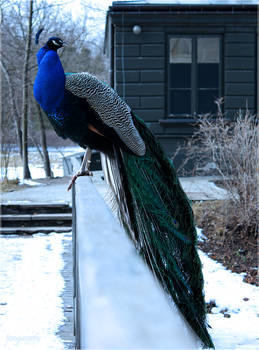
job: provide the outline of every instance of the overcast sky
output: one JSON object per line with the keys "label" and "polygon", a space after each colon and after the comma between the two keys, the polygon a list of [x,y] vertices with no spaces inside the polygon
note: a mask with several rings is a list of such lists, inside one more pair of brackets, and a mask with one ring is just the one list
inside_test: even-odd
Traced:
{"label": "overcast sky", "polygon": [[90,7],[92,8],[91,15],[91,17],[94,13],[94,15],[98,21],[101,20],[105,23],[105,19],[106,13],[110,5],[112,5],[113,0],[73,0],[71,1],[67,0],[68,4],[63,7],[67,10],[71,11],[74,17],[80,16],[82,5],[85,4]]}
{"label": "overcast sky", "polygon": [[[95,17],[97,22],[101,22],[104,29],[105,19],[106,13],[110,5],[112,5],[113,0],[62,0],[69,3],[64,7],[68,10],[72,12],[74,17],[80,16],[80,11],[82,4],[90,5],[93,10],[91,11],[90,15]],[[145,0],[139,1],[139,0],[135,3],[143,2],[150,3],[168,3],[197,4],[216,3],[221,4],[225,3],[226,4],[234,4],[232,3],[241,4],[259,4],[259,0]],[[48,0],[52,2],[57,0]],[[115,0],[118,1],[126,1],[124,0]],[[133,0],[129,2],[134,2]]]}

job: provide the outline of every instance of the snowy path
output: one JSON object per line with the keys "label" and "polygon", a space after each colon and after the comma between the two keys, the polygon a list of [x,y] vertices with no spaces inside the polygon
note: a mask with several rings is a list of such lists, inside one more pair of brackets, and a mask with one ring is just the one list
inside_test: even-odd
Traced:
{"label": "snowy path", "polygon": [[64,286],[64,280],[61,274],[64,264],[62,256],[64,249],[64,241],[70,239],[68,235],[58,234],[53,233],[48,235],[38,234],[30,236],[0,236],[0,340],[0,349],[39,350],[63,350],[65,347],[62,341],[56,334],[64,322],[63,302],[61,296]]}

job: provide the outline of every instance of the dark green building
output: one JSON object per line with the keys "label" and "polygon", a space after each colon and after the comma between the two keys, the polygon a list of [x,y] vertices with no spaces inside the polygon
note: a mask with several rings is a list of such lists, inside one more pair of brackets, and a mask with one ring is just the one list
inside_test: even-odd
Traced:
{"label": "dark green building", "polygon": [[239,109],[249,108],[253,113],[257,113],[257,32],[257,1],[199,1],[188,1],[178,1],[126,1],[114,2],[107,13],[106,34],[106,45],[110,58],[110,74],[111,84],[139,116],[143,118],[160,141],[169,155],[175,151],[177,144],[181,143],[192,134],[196,116],[207,114],[215,114],[217,109],[215,99],[224,98],[223,111],[228,117],[232,117]]}

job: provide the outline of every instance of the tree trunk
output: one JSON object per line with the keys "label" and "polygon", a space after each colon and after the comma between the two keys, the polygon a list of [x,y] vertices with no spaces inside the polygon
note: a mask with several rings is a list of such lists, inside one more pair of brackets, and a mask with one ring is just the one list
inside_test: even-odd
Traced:
{"label": "tree trunk", "polygon": [[14,118],[16,126],[16,131],[18,143],[19,151],[22,160],[22,135],[21,124],[20,115],[19,115],[15,101],[14,94],[14,88],[10,78],[9,72],[7,70],[1,59],[0,61],[0,65],[1,67],[7,82],[9,91],[9,95],[11,104],[12,114]]}
{"label": "tree trunk", "polygon": [[28,0],[30,1],[29,12],[28,25],[26,41],[25,56],[23,71],[23,84],[22,89],[23,87],[22,119],[22,123],[23,137],[22,141],[23,145],[23,179],[31,178],[31,176],[28,164],[28,100],[29,78],[29,61],[31,50],[32,23],[33,11],[33,0]]}
{"label": "tree trunk", "polygon": [[40,107],[37,103],[38,114],[40,125],[41,140],[41,144],[44,160],[44,168],[46,177],[52,177],[52,174],[50,164],[49,156],[47,148],[46,135],[44,122],[42,112]]}

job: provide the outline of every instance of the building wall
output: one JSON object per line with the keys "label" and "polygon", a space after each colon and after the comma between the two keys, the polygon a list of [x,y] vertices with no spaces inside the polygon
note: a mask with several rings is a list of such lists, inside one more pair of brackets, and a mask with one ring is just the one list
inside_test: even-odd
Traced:
{"label": "building wall", "polygon": [[225,91],[225,111],[231,115],[239,109],[245,109],[247,105],[251,112],[255,113],[256,109],[256,54],[256,27],[244,27],[238,26],[236,27],[226,27],[224,38],[224,59],[225,65],[224,69]]}
{"label": "building wall", "polygon": [[[214,34],[222,36],[222,56],[223,60],[222,81],[224,102],[224,111],[228,117],[232,117],[239,109],[249,108],[252,112],[256,112],[256,44],[257,38],[256,34],[257,26],[256,10],[248,13],[236,12],[228,14],[220,13],[212,13],[207,15],[182,13],[178,14],[169,12],[143,13],[115,12],[110,14],[114,32],[114,84],[116,89],[138,115],[144,119],[150,128],[158,137],[169,155],[175,151],[178,144],[182,144],[184,140],[192,135],[194,120],[189,118],[168,118],[167,88],[168,66],[168,36],[174,34]],[[132,32],[133,25],[139,25],[143,28],[141,34],[137,35]]]}

